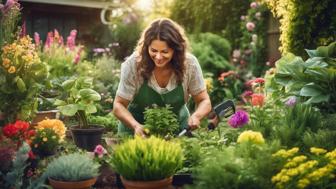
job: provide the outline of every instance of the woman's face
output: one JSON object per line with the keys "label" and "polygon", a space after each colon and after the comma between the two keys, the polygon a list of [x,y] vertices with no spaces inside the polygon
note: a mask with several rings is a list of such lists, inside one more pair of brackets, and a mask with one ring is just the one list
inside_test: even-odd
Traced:
{"label": "woman's face", "polygon": [[162,68],[168,65],[168,64],[171,60],[173,56],[174,50],[168,46],[166,42],[165,41],[157,40],[153,40],[149,46],[148,51],[150,56],[155,64],[156,67]]}

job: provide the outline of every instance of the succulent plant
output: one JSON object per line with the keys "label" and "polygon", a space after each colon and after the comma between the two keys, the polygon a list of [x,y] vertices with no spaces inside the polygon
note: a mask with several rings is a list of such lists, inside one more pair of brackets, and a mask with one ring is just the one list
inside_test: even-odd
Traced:
{"label": "succulent plant", "polygon": [[93,161],[93,159],[84,154],[76,153],[72,153],[74,154],[63,155],[54,160],[47,166],[46,173],[48,177],[58,181],[80,181],[89,179],[97,176],[98,172],[99,164]]}

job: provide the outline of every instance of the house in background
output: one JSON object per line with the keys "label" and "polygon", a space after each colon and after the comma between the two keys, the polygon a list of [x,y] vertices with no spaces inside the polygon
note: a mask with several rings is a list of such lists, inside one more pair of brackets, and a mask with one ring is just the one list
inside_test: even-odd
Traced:
{"label": "house in background", "polygon": [[88,47],[93,47],[101,45],[102,38],[108,34],[108,26],[103,24],[100,17],[101,11],[105,8],[111,6],[111,1],[95,0],[18,0],[22,7],[22,19],[26,26],[26,32],[31,36],[33,36],[35,32],[39,33],[41,40],[45,41],[48,32],[57,29],[66,41],[66,38],[69,34],[71,30],[76,29],[78,32],[77,42],[78,41]]}

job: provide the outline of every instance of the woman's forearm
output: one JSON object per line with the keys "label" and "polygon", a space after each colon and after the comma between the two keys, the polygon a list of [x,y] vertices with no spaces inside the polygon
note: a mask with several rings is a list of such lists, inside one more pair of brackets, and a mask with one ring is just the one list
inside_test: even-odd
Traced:
{"label": "woman's forearm", "polygon": [[113,113],[116,117],[117,118],[125,125],[130,128],[135,130],[137,128],[135,127],[141,126],[141,124],[137,122],[130,112],[129,112],[127,108],[128,102],[124,102],[122,99],[120,102],[120,99],[116,98],[113,107]]}
{"label": "woman's forearm", "polygon": [[192,114],[194,115],[200,120],[206,116],[208,115],[211,110],[211,103],[209,98],[206,98],[202,100],[197,104],[196,105],[196,109],[194,113]]}

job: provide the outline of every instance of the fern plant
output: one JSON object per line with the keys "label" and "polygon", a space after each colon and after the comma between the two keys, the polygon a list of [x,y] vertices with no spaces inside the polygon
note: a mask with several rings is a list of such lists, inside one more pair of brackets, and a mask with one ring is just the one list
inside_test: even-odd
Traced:
{"label": "fern plant", "polygon": [[171,142],[152,136],[147,139],[143,139],[139,137],[129,140],[122,144],[117,147],[113,155],[110,160],[110,162],[117,172],[122,175],[125,179],[135,181],[150,181],[159,180],[170,177],[175,174],[178,169],[182,166],[183,157],[182,150],[179,144]]}
{"label": "fern plant", "polygon": [[75,154],[70,154],[61,156],[56,159],[55,159],[48,165],[46,169],[46,173],[48,177],[58,181],[80,181],[89,179],[97,176],[98,172],[99,164],[95,162],[91,158],[86,155],[78,153],[73,153]]}
{"label": "fern plant", "polygon": [[144,117],[145,121],[144,123],[144,127],[146,130],[148,129],[149,134],[153,135],[158,136],[164,137],[168,135],[172,135],[177,134],[177,133],[179,129],[179,124],[177,119],[177,115],[173,112],[171,106],[168,105],[164,107],[159,107],[147,108],[144,113]]}

